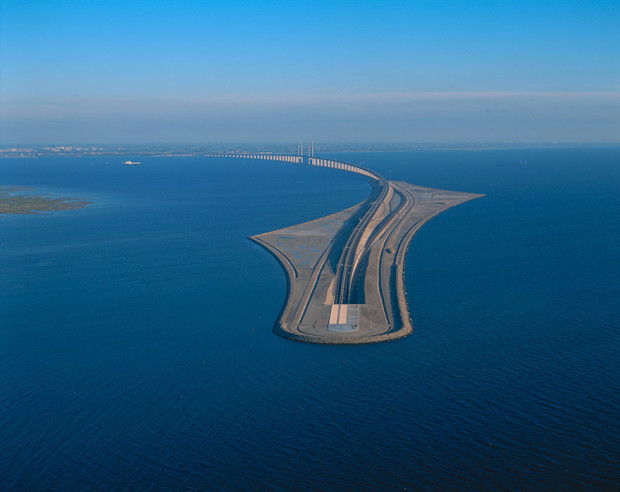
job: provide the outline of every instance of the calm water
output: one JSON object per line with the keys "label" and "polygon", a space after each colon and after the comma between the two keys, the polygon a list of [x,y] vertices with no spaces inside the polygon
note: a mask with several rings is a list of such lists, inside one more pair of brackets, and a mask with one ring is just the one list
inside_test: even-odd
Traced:
{"label": "calm water", "polygon": [[0,184],[35,186],[38,191],[93,200],[87,209],[36,216],[12,216],[0,218],[0,489],[31,490],[262,490],[377,490],[381,489],[464,490],[617,490],[620,485],[619,271],[620,149],[465,152],[366,153],[337,156],[419,185],[482,193],[488,196],[452,209],[425,225],[412,243],[406,265],[406,283],[416,330],[408,339],[384,344],[346,347],[300,344],[274,336],[270,331],[285,295],[285,277],[274,259],[246,237],[333,213],[366,198],[370,188],[362,178],[334,171],[270,163],[255,164],[204,158],[141,158],[142,167],[120,166],[125,158],[0,160]]}

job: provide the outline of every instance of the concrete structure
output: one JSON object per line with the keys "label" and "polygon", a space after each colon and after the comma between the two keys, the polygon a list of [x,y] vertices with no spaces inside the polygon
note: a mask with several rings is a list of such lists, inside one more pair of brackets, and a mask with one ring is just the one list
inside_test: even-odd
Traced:
{"label": "concrete structure", "polygon": [[408,245],[421,226],[436,215],[452,207],[483,195],[426,188],[396,181],[388,181],[373,171],[338,161],[309,157],[262,154],[241,154],[234,157],[259,158],[301,163],[338,169],[362,175],[369,178],[373,190],[367,200],[351,208],[323,218],[250,238],[265,247],[280,263],[287,275],[287,297],[274,328],[276,334],[296,340],[315,343],[344,344],[370,343],[390,340],[406,336],[412,331],[412,327],[404,284],[404,264]]}

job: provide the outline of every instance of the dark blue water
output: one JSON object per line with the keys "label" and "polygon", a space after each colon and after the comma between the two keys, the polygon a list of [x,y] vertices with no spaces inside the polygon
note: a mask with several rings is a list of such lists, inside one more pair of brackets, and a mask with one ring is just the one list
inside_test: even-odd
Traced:
{"label": "dark blue water", "polygon": [[620,148],[473,152],[363,153],[337,156],[419,185],[482,193],[488,196],[449,210],[424,226],[411,245],[406,266],[406,281],[415,332],[405,340],[368,346],[322,346],[294,343],[270,332],[285,295],[285,278],[275,260],[246,236],[309,220],[343,209],[365,198],[371,189],[362,178],[334,171],[270,163],[251,165],[229,160],[194,158],[142,158],[139,168],[119,165],[124,158],[0,160],[0,185],[30,185],[40,191],[92,200],[88,208],[37,216],[10,216],[0,219],[0,489],[31,490],[305,490],[481,490],[617,490],[620,484],[619,282],[620,248]]}

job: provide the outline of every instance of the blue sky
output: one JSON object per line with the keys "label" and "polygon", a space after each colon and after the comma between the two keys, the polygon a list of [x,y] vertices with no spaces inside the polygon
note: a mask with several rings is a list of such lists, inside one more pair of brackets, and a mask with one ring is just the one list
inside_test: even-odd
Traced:
{"label": "blue sky", "polygon": [[0,0],[0,143],[294,141],[301,138],[319,141],[496,142],[620,142],[620,2],[614,1],[370,1],[94,1],[56,1]]}

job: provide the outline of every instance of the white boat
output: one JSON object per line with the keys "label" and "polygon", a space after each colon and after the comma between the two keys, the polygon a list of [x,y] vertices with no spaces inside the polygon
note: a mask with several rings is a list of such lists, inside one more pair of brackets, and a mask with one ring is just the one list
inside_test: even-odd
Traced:
{"label": "white boat", "polygon": [[128,160],[124,162],[123,161],[123,165],[140,165],[140,162],[138,161],[134,161]]}

